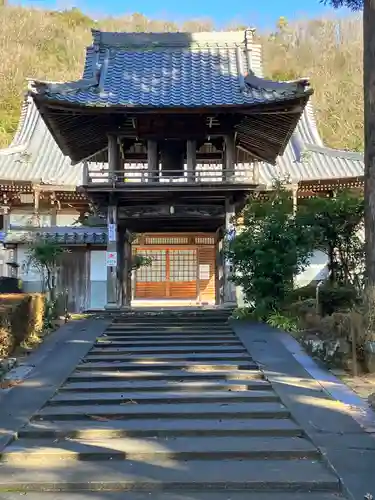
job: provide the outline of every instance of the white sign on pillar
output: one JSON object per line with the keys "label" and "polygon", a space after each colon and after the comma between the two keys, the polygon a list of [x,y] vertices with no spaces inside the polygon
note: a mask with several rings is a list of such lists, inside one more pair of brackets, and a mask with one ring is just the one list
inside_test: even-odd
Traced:
{"label": "white sign on pillar", "polygon": [[108,224],[108,242],[116,242],[117,240],[117,229],[116,224]]}
{"label": "white sign on pillar", "polygon": [[117,252],[106,251],[106,266],[109,267],[116,267],[117,265]]}

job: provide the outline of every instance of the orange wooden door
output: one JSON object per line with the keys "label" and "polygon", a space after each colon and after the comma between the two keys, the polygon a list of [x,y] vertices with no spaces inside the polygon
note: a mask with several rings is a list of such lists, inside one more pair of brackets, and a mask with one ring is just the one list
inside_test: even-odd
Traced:
{"label": "orange wooden door", "polygon": [[168,249],[169,267],[169,297],[172,299],[195,299],[197,296],[197,253],[196,249]]}
{"label": "orange wooden door", "polygon": [[167,251],[164,249],[137,249],[136,253],[141,256],[150,258],[152,262],[150,266],[146,266],[142,267],[136,271],[136,277],[135,298],[144,299],[163,299],[166,297],[167,287]]}
{"label": "orange wooden door", "polygon": [[152,262],[151,266],[145,266],[136,271],[135,298],[142,299],[195,299],[197,296],[197,250],[194,248],[179,248],[174,249],[170,248],[166,249],[137,248],[135,252],[139,255],[151,258]]}

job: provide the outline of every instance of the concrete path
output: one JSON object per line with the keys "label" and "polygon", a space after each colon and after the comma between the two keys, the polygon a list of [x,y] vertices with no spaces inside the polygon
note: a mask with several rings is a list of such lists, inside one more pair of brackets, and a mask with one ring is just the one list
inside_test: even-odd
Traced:
{"label": "concrete path", "polygon": [[[322,390],[312,394],[310,385],[315,383],[304,370],[300,373],[286,350],[257,326],[237,323],[231,328],[225,311],[208,310],[203,312],[164,312],[159,315],[142,312],[122,316],[108,325],[105,321],[89,321],[79,337],[68,341],[50,354],[39,374],[32,375],[3,399],[0,411],[0,427],[3,431],[0,470],[0,500],[14,500],[25,494],[28,500],[158,500],[332,500],[346,497],[363,500],[367,485],[364,481],[352,497],[343,466],[339,472],[327,451],[333,436],[327,435],[327,442],[313,434],[306,423],[319,417],[319,409],[334,403]],[[375,439],[371,447],[364,432],[358,428],[356,443],[375,453]],[[340,430],[346,426],[352,433],[355,423],[348,415],[344,423],[337,417]],[[27,389],[29,393],[26,406],[19,405],[19,397]],[[294,370],[298,383],[291,381],[289,372]]]}

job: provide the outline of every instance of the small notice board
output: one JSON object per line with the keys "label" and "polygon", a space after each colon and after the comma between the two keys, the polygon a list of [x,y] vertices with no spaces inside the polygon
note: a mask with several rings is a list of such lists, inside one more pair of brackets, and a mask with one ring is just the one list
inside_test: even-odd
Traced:
{"label": "small notice board", "polygon": [[109,267],[116,267],[117,265],[117,252],[111,252],[107,251],[106,254],[106,266]]}
{"label": "small notice board", "polygon": [[209,280],[210,278],[210,265],[208,264],[203,264],[199,265],[199,279],[202,280]]}

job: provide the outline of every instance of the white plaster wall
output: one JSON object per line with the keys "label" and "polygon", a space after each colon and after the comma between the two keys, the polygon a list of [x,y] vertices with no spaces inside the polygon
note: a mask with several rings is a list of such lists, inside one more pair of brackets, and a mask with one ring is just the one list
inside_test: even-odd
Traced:
{"label": "white plaster wall", "polygon": [[[28,209],[20,210],[15,210],[11,211],[10,216],[10,224],[11,228],[24,228],[32,225],[33,219],[32,209]],[[39,215],[40,227],[49,227],[51,224],[51,213],[40,213]]]}
{"label": "white plaster wall", "polygon": [[16,260],[19,265],[18,274],[19,278],[24,281],[41,282],[41,277],[39,271],[33,267],[27,268],[27,264],[28,256],[27,254],[28,248],[26,245],[17,245],[17,255]]}
{"label": "white plaster wall", "polygon": [[301,273],[296,277],[295,282],[295,286],[299,288],[300,287],[307,285],[312,281],[317,280],[322,280],[328,278],[328,270],[327,266],[328,262],[328,258],[326,254],[320,251],[315,251],[311,259],[309,266]]}
{"label": "white plaster wall", "polygon": [[56,225],[59,226],[78,226],[81,224],[76,224],[77,218],[78,220],[79,214],[77,213],[57,213],[56,220]]}
{"label": "white plaster wall", "polygon": [[104,309],[107,302],[107,287],[106,282],[107,278],[106,257],[106,252],[103,250],[92,250],[90,253],[90,288],[91,286],[90,295],[90,309]]}

